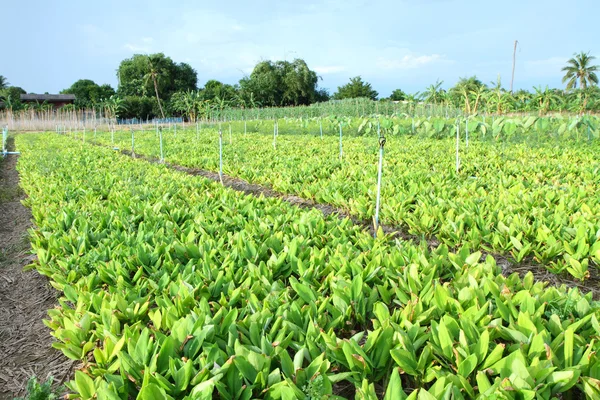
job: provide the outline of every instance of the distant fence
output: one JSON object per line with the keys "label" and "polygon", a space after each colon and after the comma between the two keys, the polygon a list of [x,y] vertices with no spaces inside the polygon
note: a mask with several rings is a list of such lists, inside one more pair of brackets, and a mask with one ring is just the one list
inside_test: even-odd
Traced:
{"label": "distant fence", "polygon": [[145,120],[136,118],[128,119],[117,119],[117,125],[134,125],[157,124],[167,124],[180,123],[184,123],[183,117],[169,117],[171,118],[157,119],[158,118],[152,119],[147,119]]}
{"label": "distant fence", "polygon": [[107,118],[95,111],[91,110],[65,110],[57,109],[55,110],[24,110],[15,112],[8,110],[0,112],[0,126],[8,126],[8,130],[17,131],[53,131],[60,127],[67,130],[92,129],[96,127],[107,127],[115,123],[114,118]]}

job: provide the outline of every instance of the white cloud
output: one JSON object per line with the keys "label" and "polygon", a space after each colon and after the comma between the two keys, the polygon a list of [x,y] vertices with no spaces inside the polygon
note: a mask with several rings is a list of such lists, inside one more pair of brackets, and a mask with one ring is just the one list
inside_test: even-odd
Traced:
{"label": "white cloud", "polygon": [[377,60],[377,64],[380,68],[388,70],[402,70],[419,68],[428,65],[443,62],[450,62],[443,56],[438,54],[424,55],[407,54],[399,58],[393,58],[379,57]]}
{"label": "white cloud", "polygon": [[131,44],[132,43],[126,43],[123,47],[127,50],[136,53],[150,53],[152,49],[148,46]]}
{"label": "white cloud", "polygon": [[332,65],[334,66],[319,66],[312,68],[313,70],[319,74],[324,74],[322,75],[329,74],[339,73],[346,70],[346,68],[342,66],[338,66]]}

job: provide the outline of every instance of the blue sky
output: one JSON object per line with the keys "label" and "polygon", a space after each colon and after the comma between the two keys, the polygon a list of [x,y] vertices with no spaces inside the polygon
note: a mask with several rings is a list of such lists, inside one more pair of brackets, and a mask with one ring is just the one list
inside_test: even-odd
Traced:
{"label": "blue sky", "polygon": [[510,85],[513,42],[519,40],[514,88],[530,88],[536,84],[562,88],[560,68],[574,52],[589,51],[600,58],[600,44],[597,18],[600,13],[600,0],[507,0],[501,1],[461,0],[364,1],[360,0],[294,1],[196,1],[120,0],[85,1],[61,0],[53,2],[36,0],[31,1],[6,1],[1,7],[4,36],[0,72],[11,84],[22,87],[29,92],[57,92],[84,78],[117,86],[116,71],[120,61],[137,53],[163,52],[177,62],[187,62],[197,71],[200,86],[210,78],[233,84],[246,75],[259,60],[303,58],[322,78],[320,85],[332,93],[352,76],[360,75],[385,97],[398,87],[410,93],[422,90],[437,79],[444,80],[444,87],[450,87],[462,76],[476,75],[487,84],[496,80],[499,73],[506,88]]}

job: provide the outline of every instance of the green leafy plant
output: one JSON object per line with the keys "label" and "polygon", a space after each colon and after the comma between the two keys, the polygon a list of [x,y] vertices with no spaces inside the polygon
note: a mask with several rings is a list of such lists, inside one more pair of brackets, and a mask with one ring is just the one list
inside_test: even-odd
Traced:
{"label": "green leafy plant", "polygon": [[[456,176],[454,163],[456,120],[442,118],[344,118],[332,116],[323,119],[301,120],[289,119],[277,121],[281,134],[275,152],[272,146],[273,121],[232,122],[235,140],[223,146],[224,173],[318,202],[340,207],[361,220],[371,220],[374,214],[378,152],[377,131],[388,136],[382,194],[381,222],[398,227],[416,236],[433,237],[451,247],[466,246],[508,256],[516,263],[537,262],[557,274],[567,273],[582,281],[593,275],[590,270],[598,265],[600,243],[596,233],[600,228],[596,216],[600,209],[597,197],[588,188],[595,185],[597,175],[591,166],[598,148],[596,141],[582,145],[578,138],[589,128],[590,138],[598,134],[595,117],[576,118],[550,117],[470,117],[467,124],[461,121],[459,128],[462,141],[469,130],[470,147],[461,150],[461,173]],[[219,171],[217,126],[207,126],[197,135],[195,129],[164,136],[166,160],[179,165]],[[137,133],[136,152],[150,156],[159,157],[159,142],[153,132]],[[344,129],[343,146],[346,157],[339,162],[339,123]],[[117,146],[126,146],[131,139],[129,134],[116,134]],[[98,143],[108,144],[112,136],[99,134]],[[317,139],[321,126],[324,132],[323,140]]]}
{"label": "green leafy plant", "polygon": [[15,399],[18,400],[53,400],[58,399],[61,395],[63,391],[62,389],[53,389],[53,379],[51,376],[46,382],[42,383],[38,382],[37,377],[33,376],[28,380],[26,388],[27,394],[23,397]]}
{"label": "green leafy plant", "polygon": [[[355,397],[360,399],[391,398],[530,398],[538,392],[540,399],[581,394],[594,399],[600,391],[599,303],[578,290],[538,283],[531,274],[504,276],[493,258],[472,250],[470,245],[452,247],[444,243],[433,249],[381,235],[375,238],[349,221],[292,206],[274,198],[243,196],[214,182],[168,169],[165,165],[133,159],[100,146],[85,145],[57,134],[31,134],[16,137],[21,154],[18,168],[37,229],[31,231],[32,248],[37,254],[36,268],[63,294],[46,322],[56,339],[55,346],[82,365],[68,385],[74,399],[155,398],[293,399]],[[505,225],[507,247],[525,239],[515,231],[527,223],[515,219]],[[459,214],[447,213],[449,223],[457,227],[472,222]],[[573,259],[588,251],[583,245],[569,245]],[[571,242],[587,236],[567,230]],[[461,231],[461,239],[476,240]]]}

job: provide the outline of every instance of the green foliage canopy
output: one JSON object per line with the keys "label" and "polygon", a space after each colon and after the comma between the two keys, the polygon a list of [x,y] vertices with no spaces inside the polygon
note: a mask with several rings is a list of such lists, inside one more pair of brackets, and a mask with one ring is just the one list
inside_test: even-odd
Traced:
{"label": "green foliage canopy", "polygon": [[351,98],[358,98],[362,97],[371,99],[372,100],[377,100],[378,92],[372,88],[371,84],[367,82],[363,82],[362,78],[359,76],[351,78],[349,83],[345,85],[338,87],[337,92],[333,96],[333,98],[338,100],[342,99]]}
{"label": "green foliage canopy", "polygon": [[73,94],[76,96],[75,105],[81,108],[88,108],[96,106],[111,96],[115,94],[115,90],[108,84],[99,85],[90,79],[81,79],[77,81],[70,87],[61,91],[60,94]]}
{"label": "green foliage canopy", "polygon": [[197,83],[197,73],[189,64],[183,63],[175,63],[170,57],[166,57],[162,52],[156,54],[146,55],[136,54],[132,58],[126,59],[121,62],[117,71],[117,76],[119,80],[118,94],[121,96],[153,96],[155,92],[153,79],[147,79],[152,69],[155,71],[159,98],[163,100],[168,100],[174,92],[180,91],[195,90]]}
{"label": "green foliage canopy", "polygon": [[284,61],[263,61],[258,63],[251,74],[240,81],[242,96],[247,103],[252,98],[264,106],[293,106],[310,104],[323,97],[323,92],[318,89],[318,77],[315,71],[310,70],[305,61],[301,59],[296,59],[292,62]]}

